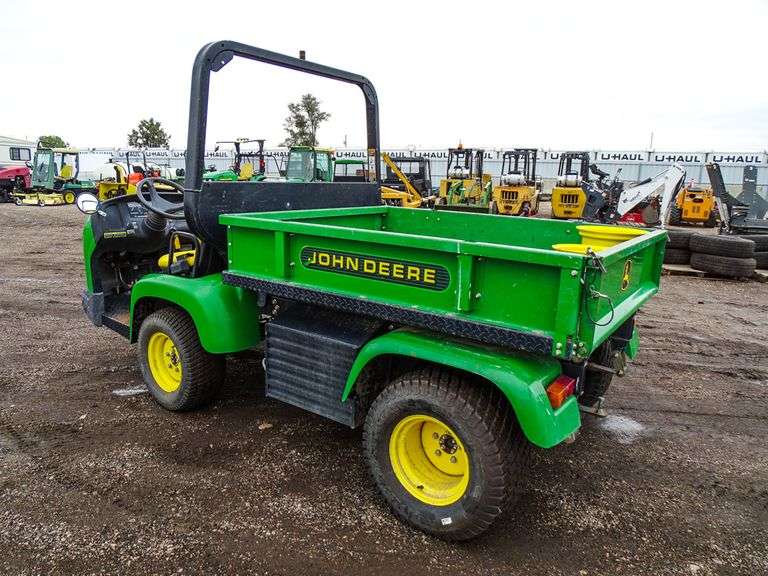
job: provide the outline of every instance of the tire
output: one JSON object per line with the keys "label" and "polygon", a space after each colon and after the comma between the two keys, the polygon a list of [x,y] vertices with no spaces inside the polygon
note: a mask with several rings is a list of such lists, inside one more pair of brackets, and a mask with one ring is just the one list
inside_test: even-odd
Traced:
{"label": "tire", "polygon": [[669,220],[669,225],[680,225],[682,221],[682,212],[680,208],[676,206],[673,206],[670,211]]}
{"label": "tire", "polygon": [[[584,384],[582,393],[578,400],[580,404],[591,407],[597,403],[600,398],[605,396],[613,379],[613,374],[600,371],[587,371],[584,380]],[[593,352],[588,361],[604,366],[618,368],[616,355],[611,341],[609,338]]]}
{"label": "tire", "polygon": [[688,250],[690,239],[692,235],[692,232],[683,230],[677,230],[667,229],[668,240],[667,243],[667,248],[675,248]]}
{"label": "tire", "polygon": [[709,228],[713,228],[717,226],[718,220],[718,214],[716,209],[713,205],[708,218],[704,224],[704,227]]}
{"label": "tire", "polygon": [[664,263],[669,264],[688,264],[690,261],[691,253],[689,250],[677,248],[666,248],[664,258]]}
{"label": "tire", "polygon": [[[201,346],[194,323],[186,313],[176,308],[167,307],[154,312],[143,321],[139,330],[138,343],[139,363],[144,380],[151,394],[160,405],[171,411],[183,411],[198,408],[210,402],[214,397],[224,379],[225,367],[225,359],[223,355],[215,355],[207,353]],[[170,351],[168,371],[164,368],[166,360],[159,356],[161,363],[153,366],[149,356],[154,352],[158,352],[157,345],[162,346],[163,337],[170,341],[170,347],[161,348],[167,357]],[[167,373],[177,368],[176,380]],[[159,357],[153,354],[154,359]]]}
{"label": "tire", "polygon": [[[489,528],[515,494],[518,481],[530,456],[530,445],[524,436],[507,401],[496,388],[472,381],[454,372],[439,368],[427,368],[404,374],[387,386],[376,399],[366,417],[364,432],[364,448],[370,472],[381,494],[401,520],[426,533],[451,541],[466,540],[477,536]],[[437,474],[440,490],[430,489],[428,476],[422,485],[418,483],[423,466]],[[451,466],[462,466],[466,473],[453,469],[454,475],[443,474],[433,462]],[[468,455],[456,464],[437,459],[449,454]],[[422,437],[427,426],[444,431],[438,440],[438,432]],[[419,423],[419,419],[434,419],[442,426],[437,428],[429,421]],[[446,488],[440,484],[447,479],[456,488]],[[406,466],[415,463],[409,477]]]}
{"label": "tire", "polygon": [[751,258],[755,250],[755,243],[751,240],[744,239],[736,236],[714,236],[699,234],[694,234],[690,240],[690,250],[696,253],[737,258]]}
{"label": "tire", "polygon": [[15,201],[15,205],[18,206],[22,206],[23,203],[21,199],[20,198],[16,198]]}
{"label": "tire", "polygon": [[65,191],[63,194],[64,203],[68,205],[74,204],[76,200],[76,196],[74,192],[70,191]]}
{"label": "tire", "polygon": [[768,234],[750,234],[748,235],[741,235],[738,237],[745,239],[752,240],[755,244],[755,252],[768,252]]}
{"label": "tire", "polygon": [[764,252],[756,252],[754,256],[756,263],[756,268],[763,270],[768,269],[768,251]]}
{"label": "tire", "polygon": [[696,253],[692,253],[690,265],[694,269],[728,277],[741,278],[748,278],[754,275],[756,264],[755,258],[738,258],[708,254]]}

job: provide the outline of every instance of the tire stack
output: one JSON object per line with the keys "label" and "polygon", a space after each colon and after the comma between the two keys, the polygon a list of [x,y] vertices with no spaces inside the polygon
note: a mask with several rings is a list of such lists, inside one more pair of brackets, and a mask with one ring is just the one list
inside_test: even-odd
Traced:
{"label": "tire stack", "polygon": [[720,276],[735,278],[749,278],[753,276],[756,267],[755,250],[755,243],[752,239],[736,236],[694,234],[690,237],[689,246],[691,254],[690,259],[691,268]]}
{"label": "tire stack", "polygon": [[754,253],[754,258],[756,261],[756,268],[762,270],[768,270],[768,234],[754,234],[750,235],[742,235],[741,238],[752,240],[755,244]]}
{"label": "tire stack", "polygon": [[667,231],[668,237],[664,257],[664,264],[671,264],[686,265],[690,263],[691,254],[690,249],[690,239],[693,234],[689,231],[669,229]]}

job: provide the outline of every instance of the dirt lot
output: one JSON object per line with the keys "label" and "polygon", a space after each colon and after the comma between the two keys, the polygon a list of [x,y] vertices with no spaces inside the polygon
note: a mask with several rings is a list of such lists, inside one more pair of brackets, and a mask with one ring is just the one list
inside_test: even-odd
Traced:
{"label": "dirt lot", "polygon": [[133,347],[108,330],[94,328],[83,315],[78,298],[83,284],[80,244],[81,214],[72,207],[19,207],[3,204],[0,213],[0,573],[165,574],[175,572],[206,574],[425,574],[768,574],[768,284],[666,277],[662,292],[639,316],[642,350],[626,378],[616,381],[609,397],[610,417],[598,421],[588,416],[576,443],[537,453],[520,502],[484,538],[452,546],[412,531],[395,520],[373,489],[360,455],[361,434],[263,397],[258,355],[230,359],[228,381],[219,401],[208,410],[177,415],[161,410],[146,393],[123,395],[142,387]]}

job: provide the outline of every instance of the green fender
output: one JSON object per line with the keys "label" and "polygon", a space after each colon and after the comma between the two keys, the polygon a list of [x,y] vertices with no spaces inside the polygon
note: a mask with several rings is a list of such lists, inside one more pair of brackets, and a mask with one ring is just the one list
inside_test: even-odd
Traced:
{"label": "green fender", "polygon": [[559,444],[580,428],[580,415],[576,399],[572,396],[557,411],[552,408],[544,388],[561,374],[561,366],[555,358],[499,350],[461,341],[441,339],[430,333],[407,329],[398,329],[369,341],[360,351],[349,373],[342,399],[345,402],[353,390],[359,374],[370,361],[380,355],[397,355],[421,359],[476,374],[495,384],[508,399],[528,440],[539,447],[548,448]]}
{"label": "green fender", "polygon": [[198,333],[201,344],[207,352],[217,354],[238,352],[256,346],[261,340],[260,318],[261,310],[257,303],[256,293],[240,288],[223,284],[221,274],[214,274],[198,278],[190,278],[167,274],[148,274],[140,279],[134,286],[131,293],[131,330],[129,338],[132,343],[138,338],[133,328],[133,322],[135,307],[143,298],[152,298],[165,300],[184,309],[193,320]]}

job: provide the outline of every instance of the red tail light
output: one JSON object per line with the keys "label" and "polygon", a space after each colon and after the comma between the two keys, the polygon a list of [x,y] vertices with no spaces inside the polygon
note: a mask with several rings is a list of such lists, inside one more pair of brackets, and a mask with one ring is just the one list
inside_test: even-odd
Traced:
{"label": "red tail light", "polygon": [[576,379],[563,375],[559,375],[546,389],[546,390],[550,403],[554,409],[556,409],[562,406],[568,398],[574,394],[576,386]]}

